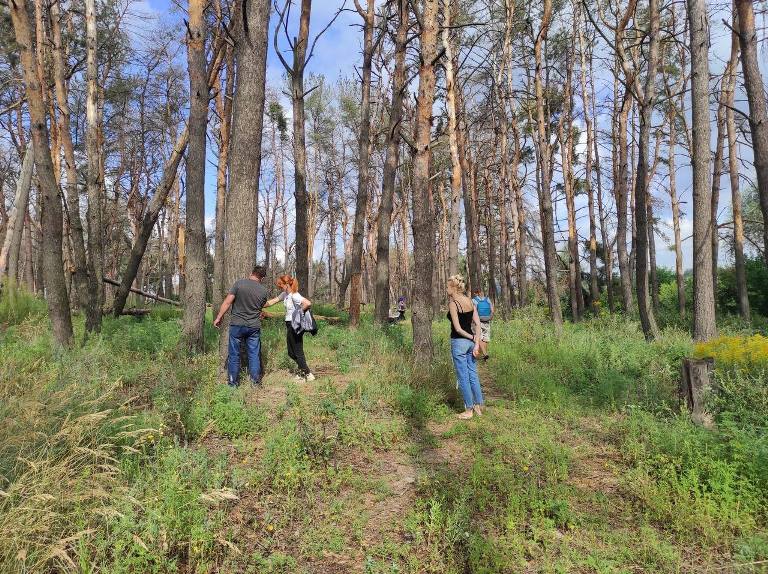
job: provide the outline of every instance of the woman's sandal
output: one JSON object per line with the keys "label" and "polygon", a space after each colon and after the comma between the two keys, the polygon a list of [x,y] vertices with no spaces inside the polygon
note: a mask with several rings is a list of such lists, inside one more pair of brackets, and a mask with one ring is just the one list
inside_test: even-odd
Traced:
{"label": "woman's sandal", "polygon": [[474,413],[473,411],[466,412],[466,411],[457,415],[457,418],[464,420],[467,420],[472,418]]}

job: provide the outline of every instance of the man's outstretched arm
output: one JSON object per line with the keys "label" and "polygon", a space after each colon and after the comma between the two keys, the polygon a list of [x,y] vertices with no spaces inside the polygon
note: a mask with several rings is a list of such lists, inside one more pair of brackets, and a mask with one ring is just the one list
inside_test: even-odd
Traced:
{"label": "man's outstretched arm", "polygon": [[218,328],[220,324],[223,317],[230,308],[235,298],[234,294],[229,293],[225,298],[215,319],[214,320],[213,325]]}

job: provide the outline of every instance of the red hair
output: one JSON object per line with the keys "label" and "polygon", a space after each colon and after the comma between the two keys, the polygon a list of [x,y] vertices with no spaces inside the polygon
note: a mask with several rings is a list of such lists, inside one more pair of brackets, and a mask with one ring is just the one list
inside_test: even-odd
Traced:
{"label": "red hair", "polygon": [[299,284],[297,279],[288,275],[283,275],[277,278],[276,284],[279,288],[283,288],[288,287],[292,293],[297,293],[299,289]]}

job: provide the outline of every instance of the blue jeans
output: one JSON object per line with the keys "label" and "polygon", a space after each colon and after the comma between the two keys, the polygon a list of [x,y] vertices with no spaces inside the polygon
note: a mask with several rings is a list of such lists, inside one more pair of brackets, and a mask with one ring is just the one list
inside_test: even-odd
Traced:
{"label": "blue jeans", "polygon": [[458,385],[464,400],[465,408],[469,409],[476,405],[483,405],[484,402],[477,371],[475,357],[473,356],[474,342],[468,339],[451,339],[451,352],[457,376]]}
{"label": "blue jeans", "polygon": [[260,329],[252,327],[237,325],[230,325],[229,330],[228,357],[228,384],[231,386],[239,386],[240,350],[241,341],[245,341],[247,350],[250,378],[255,385],[260,382],[261,374],[260,351]]}

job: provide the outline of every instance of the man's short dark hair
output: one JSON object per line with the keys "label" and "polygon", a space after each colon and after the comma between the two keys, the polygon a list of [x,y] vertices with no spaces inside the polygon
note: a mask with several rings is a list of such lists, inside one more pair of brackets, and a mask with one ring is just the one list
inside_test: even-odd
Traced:
{"label": "man's short dark hair", "polygon": [[262,265],[255,265],[252,271],[252,274],[256,276],[260,279],[261,279],[265,278],[267,273],[266,271],[266,267]]}

